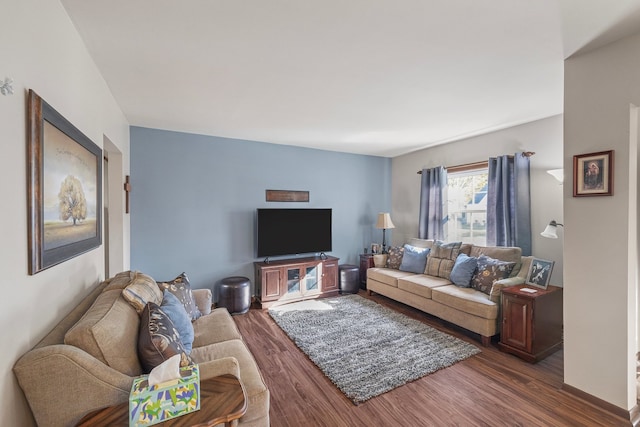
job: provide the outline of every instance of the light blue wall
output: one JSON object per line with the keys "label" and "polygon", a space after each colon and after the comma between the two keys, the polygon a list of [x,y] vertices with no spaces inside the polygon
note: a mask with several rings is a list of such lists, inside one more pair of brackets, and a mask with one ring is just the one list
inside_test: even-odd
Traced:
{"label": "light blue wall", "polygon": [[[387,158],[349,154],[248,141],[198,135],[136,127],[131,127],[131,268],[144,272],[159,280],[172,279],[185,270],[194,288],[215,289],[221,278],[240,274],[253,280],[253,263],[255,259],[255,213],[257,208],[272,207],[333,208],[333,251],[329,254],[340,258],[340,263],[358,264],[358,254],[372,242],[382,242],[382,231],[374,228],[378,212],[391,212],[391,160]],[[310,203],[277,203],[265,201],[265,189],[310,191]],[[391,230],[387,230],[387,241],[391,241]]]}

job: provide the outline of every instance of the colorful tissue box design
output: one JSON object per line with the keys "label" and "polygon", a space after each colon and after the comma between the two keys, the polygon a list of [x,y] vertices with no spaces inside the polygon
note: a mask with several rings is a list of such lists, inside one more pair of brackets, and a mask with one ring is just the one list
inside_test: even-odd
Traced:
{"label": "colorful tissue box design", "polygon": [[130,393],[129,404],[129,426],[150,426],[200,409],[200,382],[198,366],[194,365],[187,367],[181,368],[181,378],[170,382],[149,387],[147,374],[135,379]]}

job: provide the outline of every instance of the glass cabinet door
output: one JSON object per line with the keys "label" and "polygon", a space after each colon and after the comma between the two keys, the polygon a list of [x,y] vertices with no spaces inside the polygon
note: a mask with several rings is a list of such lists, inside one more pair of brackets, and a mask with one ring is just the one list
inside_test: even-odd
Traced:
{"label": "glass cabinet door", "polygon": [[314,265],[315,266],[305,266],[305,291],[308,293],[319,292],[319,280],[318,267]]}
{"label": "glass cabinet door", "polygon": [[301,290],[301,286],[300,269],[298,268],[288,268],[287,271],[287,295],[300,294]]}

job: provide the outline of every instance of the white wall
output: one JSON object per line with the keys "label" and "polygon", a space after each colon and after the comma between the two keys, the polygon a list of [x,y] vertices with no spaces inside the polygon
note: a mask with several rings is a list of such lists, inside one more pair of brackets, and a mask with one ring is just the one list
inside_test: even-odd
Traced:
{"label": "white wall", "polygon": [[[0,225],[0,269],[2,276],[0,283],[0,319],[3,347],[0,357],[0,396],[0,410],[3,425],[26,426],[33,424],[29,409],[11,369],[17,358],[39,341],[104,275],[104,255],[101,247],[33,276],[28,276],[26,153],[26,92],[32,88],[95,143],[102,147],[104,135],[115,144],[123,155],[123,167],[126,174],[129,169],[129,133],[128,124],[91,59],[59,1],[21,0],[4,5],[0,27],[0,79],[10,75],[14,81],[15,94],[11,96],[0,96],[0,140],[3,144],[0,159],[0,196],[3,203]],[[128,248],[128,216],[120,215],[125,242],[121,246]],[[126,264],[128,268],[128,249],[126,249]]]}
{"label": "white wall", "polygon": [[559,227],[559,239],[554,240],[541,237],[540,233],[552,219],[563,224],[562,190],[563,186],[545,171],[562,167],[562,116],[554,116],[549,118],[491,133],[419,151],[392,159],[392,218],[396,228],[392,230],[392,242],[396,245],[402,244],[409,238],[418,236],[418,223],[420,191],[420,176],[416,171],[441,165],[452,166],[487,160],[489,157],[514,153],[520,151],[535,151],[535,155],[531,157],[532,251],[535,257],[556,261],[550,283],[562,286],[563,255],[562,248],[563,229]]}
{"label": "white wall", "polygon": [[564,188],[565,228],[565,281],[564,324],[565,332],[564,355],[565,383],[629,411],[636,403],[635,380],[635,368],[637,309],[637,190],[637,133],[632,119],[633,105],[640,106],[640,35],[634,35],[596,50],[569,58],[565,63],[564,163],[566,168],[571,167],[574,155],[615,149],[614,195],[610,197],[590,197],[574,198],[570,187]]}

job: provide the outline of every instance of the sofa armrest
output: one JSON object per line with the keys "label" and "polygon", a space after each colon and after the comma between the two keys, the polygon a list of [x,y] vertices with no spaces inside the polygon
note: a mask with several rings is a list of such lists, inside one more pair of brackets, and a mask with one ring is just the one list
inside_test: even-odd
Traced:
{"label": "sofa armrest", "polygon": [[514,277],[499,280],[494,283],[491,289],[490,296],[490,300],[498,305],[500,302],[501,290],[506,287],[524,284],[524,279],[518,276]]}
{"label": "sofa armrest", "polygon": [[234,357],[229,356],[218,359],[198,363],[201,380],[210,378],[226,374],[230,374],[240,378],[240,369],[238,360]]}
{"label": "sofa armrest", "polygon": [[212,302],[212,293],[210,289],[193,289],[192,292],[196,305],[198,309],[203,315],[207,315],[211,312]]}
{"label": "sofa armrest", "polygon": [[38,425],[46,426],[75,425],[85,415],[94,410],[128,401],[133,378],[109,367],[77,347],[60,344],[42,347],[31,350],[21,357],[14,366],[13,370],[26,397]]}

